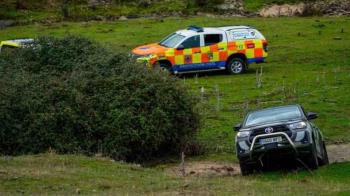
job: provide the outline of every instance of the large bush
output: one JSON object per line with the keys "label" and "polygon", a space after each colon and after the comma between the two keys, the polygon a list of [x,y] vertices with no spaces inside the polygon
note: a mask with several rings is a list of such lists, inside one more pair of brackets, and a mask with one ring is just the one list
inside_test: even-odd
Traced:
{"label": "large bush", "polygon": [[125,55],[114,55],[109,51],[95,43],[83,38],[69,36],[63,39],[47,38],[40,38],[32,49],[23,49],[10,53],[3,53],[0,57],[0,153],[13,155],[28,153],[39,153],[52,149],[60,153],[82,153],[87,154],[100,153],[118,159],[130,161],[142,161],[153,157],[176,152],[180,149],[182,144],[193,136],[198,126],[198,116],[194,109],[195,99],[178,80],[163,73],[150,70],[141,65],[129,63]]}

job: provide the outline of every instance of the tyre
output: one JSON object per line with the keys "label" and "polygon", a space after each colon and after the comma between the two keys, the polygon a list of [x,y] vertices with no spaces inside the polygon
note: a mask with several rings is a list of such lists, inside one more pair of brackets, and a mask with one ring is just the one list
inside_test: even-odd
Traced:
{"label": "tyre", "polygon": [[325,142],[322,142],[323,150],[322,148],[323,152],[322,150],[323,154],[322,152],[322,158],[319,162],[320,167],[321,166],[330,164],[329,163],[328,154],[326,148]]}
{"label": "tyre", "polygon": [[239,58],[232,58],[227,64],[226,69],[229,74],[240,74],[244,72],[245,72],[246,68],[246,63],[243,59]]}
{"label": "tyre", "polygon": [[254,171],[254,169],[253,165],[247,164],[245,163],[240,161],[239,165],[240,164],[241,175],[242,174],[244,176],[246,176],[252,174]]}
{"label": "tyre", "polygon": [[161,62],[157,62],[154,66],[154,70],[157,70],[163,72],[170,73],[170,67],[167,63]]}
{"label": "tyre", "polygon": [[305,159],[305,160],[308,167],[313,170],[318,168],[318,159],[316,150],[315,143],[313,143],[311,148],[310,151],[309,157],[308,155]]}

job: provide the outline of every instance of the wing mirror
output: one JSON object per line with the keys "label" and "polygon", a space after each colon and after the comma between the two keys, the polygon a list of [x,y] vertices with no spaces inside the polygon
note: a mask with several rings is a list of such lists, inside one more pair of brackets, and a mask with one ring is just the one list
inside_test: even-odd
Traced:
{"label": "wing mirror", "polygon": [[181,43],[177,48],[177,50],[184,50],[185,48]]}
{"label": "wing mirror", "polygon": [[242,125],[240,122],[238,125],[237,123],[234,127],[234,131],[238,132],[242,127]]}
{"label": "wing mirror", "polygon": [[312,112],[308,112],[307,115],[307,119],[310,120],[318,118],[318,117],[317,113]]}

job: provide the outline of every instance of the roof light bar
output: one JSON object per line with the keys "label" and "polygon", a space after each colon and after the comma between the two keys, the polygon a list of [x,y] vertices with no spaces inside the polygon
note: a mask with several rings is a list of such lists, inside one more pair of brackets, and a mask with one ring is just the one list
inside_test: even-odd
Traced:
{"label": "roof light bar", "polygon": [[195,26],[196,25],[192,25],[188,27],[187,30],[192,30],[198,32],[203,32],[204,31],[203,27]]}

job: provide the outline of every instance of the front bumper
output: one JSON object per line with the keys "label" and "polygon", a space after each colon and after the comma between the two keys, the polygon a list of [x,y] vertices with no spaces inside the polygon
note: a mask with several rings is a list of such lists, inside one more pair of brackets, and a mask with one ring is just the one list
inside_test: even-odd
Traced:
{"label": "front bumper", "polygon": [[155,63],[156,63],[157,59],[158,58],[151,56],[153,57],[139,55],[131,53],[130,55],[129,55],[132,60],[137,62],[138,63],[147,65],[150,68],[152,68]]}
{"label": "front bumper", "polygon": [[[288,155],[291,156],[301,156],[310,152],[311,143],[307,141],[301,142],[294,142],[286,133],[282,132],[277,132],[275,133],[263,134],[255,136],[250,146],[246,146],[247,150],[240,150],[240,145],[242,144],[237,143],[237,155],[240,160],[245,161],[254,161],[259,160],[263,156],[267,154],[271,154],[275,155],[284,156]],[[276,137],[280,136],[284,139],[280,142],[268,144],[259,144],[259,139],[272,137]],[[308,134],[303,137],[308,138]],[[244,141],[238,141],[241,142],[246,142]]]}

